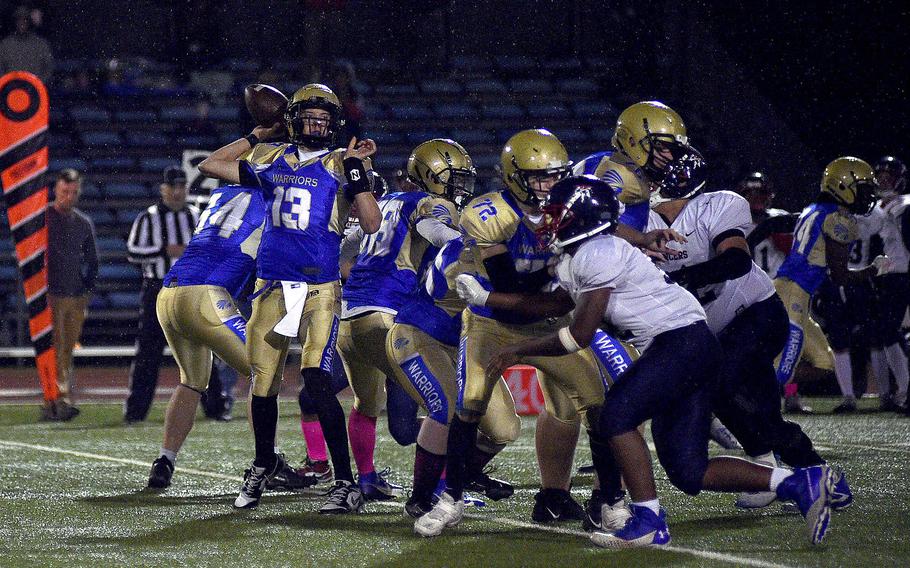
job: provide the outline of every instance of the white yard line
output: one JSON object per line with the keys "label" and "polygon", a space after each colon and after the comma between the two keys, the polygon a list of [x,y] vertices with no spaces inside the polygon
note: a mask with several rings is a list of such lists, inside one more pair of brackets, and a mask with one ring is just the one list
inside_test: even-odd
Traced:
{"label": "white yard line", "polygon": [[[0,440],[0,446],[11,448],[30,449],[55,454],[72,456],[139,467],[146,469],[150,466],[147,462],[61,448],[6,440]],[[750,566],[758,568],[788,568],[786,565],[735,555],[675,546],[666,546],[654,549],[668,551],[741,566]],[[587,539],[589,535],[582,531],[560,527],[541,525],[508,518],[469,513],[465,517],[513,527],[580,537]],[[188,474],[241,483],[241,477],[188,468],[176,467],[175,471]],[[398,508],[404,507],[401,503],[389,502],[377,502],[374,505]]]}

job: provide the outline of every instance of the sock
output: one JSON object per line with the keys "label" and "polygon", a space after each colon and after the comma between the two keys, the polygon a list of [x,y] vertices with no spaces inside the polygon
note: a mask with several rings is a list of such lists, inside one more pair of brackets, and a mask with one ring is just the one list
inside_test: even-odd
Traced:
{"label": "sock", "polygon": [[605,495],[608,503],[612,505],[622,498],[623,493],[622,486],[621,470],[615,460],[609,444],[589,429],[588,433],[593,463],[599,480],[601,492]]}
{"label": "sock", "polygon": [[852,366],[849,351],[838,351],[834,353],[835,371],[835,375],[842,394],[846,398],[855,398],[852,381]]}
{"label": "sock", "polygon": [[326,445],[321,426],[318,420],[314,421],[306,421],[301,418],[301,428],[307,448],[307,454],[312,461],[328,461]]}
{"label": "sock", "polygon": [[365,475],[374,472],[374,454],[376,439],[376,417],[370,417],[361,413],[354,407],[350,414],[348,424],[348,431],[352,453],[360,475]]}
{"label": "sock", "polygon": [[633,502],[632,504],[637,506],[646,508],[652,511],[655,515],[659,515],[660,508],[659,499],[655,498],[655,499],[639,502]]}
{"label": "sock", "polygon": [[277,395],[266,397],[251,395],[251,414],[255,443],[255,455],[254,466],[269,469],[274,465],[276,459],[275,450],[275,441],[277,429],[278,413],[278,404]]}
{"label": "sock", "polygon": [[301,371],[304,381],[304,387],[316,405],[319,420],[331,459],[336,480],[353,482],[344,412],[331,386],[331,374],[317,368],[306,368]]}
{"label": "sock", "polygon": [[908,388],[908,382],[910,382],[910,372],[908,372],[908,361],[899,343],[895,343],[883,349],[890,368],[895,377],[896,385],[895,402],[902,405],[906,400]]}
{"label": "sock", "polygon": [[171,463],[175,465],[176,463],[177,452],[172,451],[164,448],[161,448],[159,456],[160,457],[162,456],[167,458]]}
{"label": "sock", "polygon": [[790,397],[798,395],[798,386],[796,382],[792,382],[784,385],[784,396],[789,398]]}
{"label": "sock", "polygon": [[794,473],[791,470],[783,468],[778,467],[774,467],[772,471],[771,477],[769,485],[769,490],[776,492],[778,487],[782,481]]}
{"label": "sock", "polygon": [[474,479],[483,472],[484,467],[494,458],[496,454],[490,453],[479,448],[475,445],[474,450],[468,458],[465,465],[466,480],[470,481]]}
{"label": "sock", "polygon": [[874,349],[870,351],[870,359],[872,366],[880,397],[886,397],[890,395],[890,377],[887,359],[884,352],[880,349]]}
{"label": "sock", "polygon": [[433,493],[444,475],[446,460],[446,456],[434,454],[417,444],[415,456],[412,496],[421,501],[428,502],[431,500]]}
{"label": "sock", "polygon": [[448,440],[447,462],[446,466],[447,472],[446,484],[448,492],[456,502],[463,499],[464,487],[466,483],[466,464],[473,459],[471,455],[475,449],[476,437],[479,424],[475,422],[463,422],[457,414],[453,418],[450,426]]}

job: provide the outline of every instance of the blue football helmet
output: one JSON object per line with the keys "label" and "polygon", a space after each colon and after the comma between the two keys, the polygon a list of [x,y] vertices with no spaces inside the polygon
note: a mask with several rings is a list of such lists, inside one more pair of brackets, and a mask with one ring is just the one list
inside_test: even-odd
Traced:
{"label": "blue football helmet", "polygon": [[577,243],[595,235],[606,232],[611,233],[616,230],[620,213],[620,207],[616,192],[608,183],[592,175],[583,175],[570,177],[560,181],[552,187],[543,209],[544,217],[536,233],[541,246],[559,250],[570,244]]}

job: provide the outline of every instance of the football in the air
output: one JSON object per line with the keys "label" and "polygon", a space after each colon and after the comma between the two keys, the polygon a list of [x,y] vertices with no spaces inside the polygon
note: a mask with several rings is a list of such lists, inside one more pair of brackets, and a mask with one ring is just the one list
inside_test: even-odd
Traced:
{"label": "football in the air", "polygon": [[265,84],[251,84],[244,88],[244,99],[246,107],[251,115],[258,125],[269,126],[282,120],[282,116],[287,106],[288,98],[276,88]]}

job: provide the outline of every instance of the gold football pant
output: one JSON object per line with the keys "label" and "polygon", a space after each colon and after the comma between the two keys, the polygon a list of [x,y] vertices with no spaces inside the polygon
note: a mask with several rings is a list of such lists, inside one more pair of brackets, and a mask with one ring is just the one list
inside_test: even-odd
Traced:
{"label": "gold football pant", "polygon": [[341,321],[338,338],[338,350],[341,356],[354,397],[354,406],[361,414],[372,417],[377,417],[385,405],[386,401],[385,380],[393,377],[394,372],[389,363],[386,353],[386,336],[394,321],[394,315],[381,312],[371,312],[361,316]]}
{"label": "gold football pant", "polygon": [[782,386],[791,380],[800,357],[804,355],[816,367],[833,371],[833,353],[820,327],[811,317],[810,308],[811,296],[796,283],[786,278],[776,278],[773,285],[784,304],[790,320],[790,334],[784,349],[775,361],[778,381]]}
{"label": "gold football pant", "polygon": [[[549,323],[545,321],[527,325],[510,325],[477,315],[467,310],[463,314],[463,322],[459,354],[460,360],[458,380],[463,384],[463,394],[458,407],[470,413],[485,414],[496,381],[487,378],[486,366],[497,351],[505,346],[557,332],[566,321]],[[566,423],[576,422],[580,414],[584,420],[586,410],[603,404],[605,389],[603,376],[590,348],[578,352],[556,357],[526,357],[522,362],[538,369],[538,380],[544,396],[547,412],[555,418]]]}
{"label": "gold football pant", "polygon": [[[274,326],[287,314],[282,290],[279,283],[271,287],[271,282],[257,278],[256,285],[257,295],[253,301],[252,314],[247,329],[247,350],[253,379],[252,394],[259,397],[274,396],[279,392],[290,339],[273,331]],[[334,281],[329,283],[308,285],[307,297],[299,325],[298,338],[302,346],[301,369],[318,368],[331,373],[338,331],[340,307],[340,282]]]}
{"label": "gold football pant", "polygon": [[156,307],[158,320],[179,367],[181,384],[201,393],[207,388],[211,372],[213,352],[244,376],[249,377],[250,370],[246,355],[244,340],[246,323],[228,292],[222,287],[206,285],[165,287],[158,293]]}
{"label": "gold football pant", "polygon": [[[443,344],[414,326],[403,324],[394,324],[388,332],[386,346],[389,362],[393,364],[394,377],[405,391],[428,412],[429,418],[447,426],[454,415],[458,392],[456,361],[457,353],[456,347]],[[520,433],[521,423],[515,411],[514,401],[504,379],[500,378],[493,386],[486,412],[479,424],[479,430],[491,447],[506,445],[514,441]]]}
{"label": "gold football pant", "polygon": [[66,402],[71,402],[71,390],[74,380],[73,350],[80,337],[86,315],[88,296],[59,296],[48,293],[48,301],[51,308],[54,327],[53,333],[54,335],[53,342],[56,349],[57,367],[58,371],[57,382],[60,398]]}

